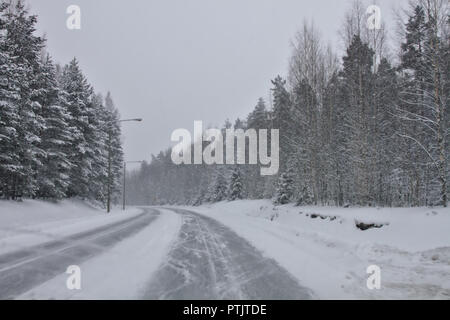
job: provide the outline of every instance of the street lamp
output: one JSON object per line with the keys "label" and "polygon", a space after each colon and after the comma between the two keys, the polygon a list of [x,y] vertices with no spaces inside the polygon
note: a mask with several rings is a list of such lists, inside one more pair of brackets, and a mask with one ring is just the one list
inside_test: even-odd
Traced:
{"label": "street lamp", "polygon": [[133,118],[135,119],[130,119],[116,120],[108,121],[104,123],[103,124],[100,128],[100,130],[104,129],[105,127],[115,123],[130,122],[141,122],[144,120],[141,118]]}
{"label": "street lamp", "polygon": [[133,119],[130,119],[118,120],[118,122],[133,122],[131,121],[137,122],[141,122],[144,120],[141,118],[137,118]]}
{"label": "street lamp", "polygon": [[138,163],[143,163],[146,161],[125,161],[123,165],[123,210],[125,210],[126,206],[126,166],[127,164]]}
{"label": "street lamp", "polygon": [[[111,131],[109,128],[108,133],[108,137],[109,141],[108,148],[108,173],[107,194],[107,213],[110,213],[111,209],[111,180],[112,176],[111,169],[112,164],[111,153]],[[141,118],[136,118],[132,119],[115,120],[104,123],[104,126],[108,126],[115,123],[130,122],[141,122],[144,120]]]}

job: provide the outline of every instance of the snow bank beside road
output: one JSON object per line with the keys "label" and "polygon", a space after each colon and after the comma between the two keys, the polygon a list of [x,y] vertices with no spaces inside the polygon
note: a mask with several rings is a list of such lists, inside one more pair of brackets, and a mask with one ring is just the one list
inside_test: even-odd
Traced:
{"label": "snow bank beside road", "polygon": [[[450,208],[348,208],[326,207],[297,207],[292,205],[280,206],[273,206],[270,201],[263,200],[257,201],[247,201],[225,202],[199,208],[209,210],[215,213],[230,216],[245,216],[272,220],[277,224],[299,227],[304,231],[314,232],[324,236],[350,242],[368,242],[394,246],[401,249],[411,251],[422,251],[444,246],[450,246]],[[356,223],[373,224],[380,225],[380,228],[374,228],[363,232],[356,227]]]}
{"label": "snow bank beside road", "polygon": [[3,232],[9,228],[11,229],[36,224],[41,224],[47,222],[52,222],[60,220],[90,216],[97,215],[101,212],[81,201],[75,200],[67,200],[57,203],[35,200],[25,200],[20,202],[0,200],[0,224]]}
{"label": "snow bank beside road", "polygon": [[[295,207],[291,205],[275,207],[268,201],[245,201],[227,202],[190,209],[215,218],[230,227],[269,257],[273,258],[300,280],[301,283],[310,288],[322,299],[369,299],[450,299],[450,210],[441,208],[436,209],[418,208],[399,209],[311,207]],[[382,290],[370,291],[366,286],[367,275],[366,268],[374,264],[380,266],[382,271]],[[375,224],[382,227],[363,231],[357,228],[356,224],[361,222],[368,225]]]}
{"label": "snow bank beside road", "polygon": [[0,254],[20,249],[21,248],[53,240],[87,230],[126,219],[141,213],[140,209],[133,208],[129,209],[124,212],[118,209],[113,211],[109,214],[102,210],[97,209],[81,201],[73,200],[66,200],[59,203],[53,203],[35,200],[26,200],[22,202],[0,201]]}

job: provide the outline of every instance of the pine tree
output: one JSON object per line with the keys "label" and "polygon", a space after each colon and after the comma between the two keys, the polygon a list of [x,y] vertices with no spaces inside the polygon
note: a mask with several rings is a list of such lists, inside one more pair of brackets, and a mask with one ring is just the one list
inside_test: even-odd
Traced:
{"label": "pine tree", "polygon": [[333,204],[337,206],[343,206],[344,202],[346,186],[346,172],[348,164],[346,155],[348,151],[345,144],[347,131],[343,125],[347,109],[344,102],[342,91],[343,84],[341,78],[336,71],[331,78],[324,91],[324,95],[323,114],[322,121],[324,148],[323,152],[326,154],[325,161],[327,175],[326,183],[328,199],[333,201]]}
{"label": "pine tree", "polygon": [[13,9],[9,6],[5,14],[5,23],[6,35],[4,39],[4,48],[10,57],[14,57],[14,62],[17,66],[19,78],[17,82],[19,93],[18,108],[17,112],[21,124],[15,128],[17,136],[17,144],[12,146],[16,155],[20,158],[20,165],[15,167],[14,173],[11,182],[12,193],[16,196],[25,196],[32,197],[36,195],[37,189],[37,173],[42,164],[42,160],[45,156],[45,151],[40,148],[40,134],[46,124],[42,116],[42,106],[39,102],[39,96],[42,89],[37,77],[41,70],[40,56],[44,43],[43,39],[34,35],[37,16],[29,15],[22,1],[18,0]]}
{"label": "pine tree", "polygon": [[108,184],[108,158],[109,154],[108,149],[109,135],[112,130],[114,123],[109,122],[110,117],[103,104],[103,97],[99,94],[93,94],[89,100],[88,108],[92,114],[89,118],[89,123],[90,127],[85,136],[87,144],[89,147],[88,152],[86,155],[90,163],[90,170],[87,177],[89,182],[88,198],[107,204]]}
{"label": "pine tree", "polygon": [[[248,190],[248,194],[249,198],[254,199],[262,199],[264,195],[265,183],[265,178],[260,175],[260,165],[246,165],[243,171],[248,178],[244,182],[244,189]],[[251,113],[248,115],[246,123],[246,129],[252,129],[257,130],[262,129],[266,129],[270,128],[270,121],[271,117],[269,112],[266,107],[266,104],[263,98],[259,98],[257,104]],[[249,146],[247,141],[246,144],[246,159],[249,159]]]}
{"label": "pine tree", "polygon": [[[319,152],[321,142],[319,138],[318,123],[319,114],[317,96],[312,87],[308,84],[305,79],[295,85],[292,95],[293,96],[294,120],[296,125],[296,130],[292,132],[292,138],[296,145],[293,153],[299,166],[299,180],[302,181],[302,185],[308,185],[308,188],[312,189],[314,202],[317,204],[319,197],[319,169],[320,165]],[[303,189],[303,186],[298,186],[299,189]],[[287,171],[287,163],[286,168]]]}
{"label": "pine tree", "polygon": [[105,114],[106,116],[105,123],[109,124],[106,129],[107,133],[106,145],[109,155],[108,169],[110,168],[110,179],[108,182],[110,187],[112,202],[117,203],[118,202],[122,186],[121,183],[122,177],[123,157],[123,153],[121,139],[121,130],[119,122],[120,118],[120,115],[114,104],[112,97],[109,91],[105,99]]}
{"label": "pine tree", "polygon": [[230,179],[230,183],[228,197],[229,200],[232,201],[243,199],[243,187],[241,173],[239,169],[235,168],[232,173]]}
{"label": "pine tree", "polygon": [[217,171],[213,180],[212,181],[211,188],[209,193],[208,200],[213,203],[222,201],[227,199],[227,183],[225,178],[222,172]]}
{"label": "pine tree", "polygon": [[279,144],[280,146],[280,158],[281,170],[285,169],[284,165],[292,152],[293,146],[292,135],[294,132],[294,127],[295,125],[292,120],[291,100],[290,95],[286,88],[286,81],[279,76],[272,80],[273,89],[272,90],[273,100],[272,123],[272,127],[279,130],[280,136]]}
{"label": "pine tree", "polygon": [[72,141],[72,135],[73,131],[69,124],[72,119],[65,106],[67,105],[63,100],[65,96],[58,87],[56,80],[56,70],[48,54],[42,64],[41,72],[37,75],[42,88],[38,102],[42,105],[42,116],[45,121],[45,126],[41,133],[41,139],[40,146],[45,152],[45,157],[37,175],[38,190],[37,194],[40,198],[61,199],[66,197],[67,191],[69,185],[70,171],[73,165],[68,158],[68,146]]}
{"label": "pine tree", "polygon": [[[404,117],[406,113],[421,114],[425,111],[424,104],[425,65],[424,50],[426,43],[426,27],[425,14],[422,6],[418,5],[414,9],[414,13],[408,20],[406,27],[406,41],[401,46],[401,63],[399,68],[402,73],[402,86],[401,97],[409,102],[400,104],[399,117]],[[406,179],[411,181],[407,189],[402,192],[408,197],[402,200],[414,206],[418,206],[427,202],[423,197],[426,183],[425,171],[421,164],[426,162],[425,156],[421,151],[419,146],[411,139],[403,139],[402,146],[405,162],[401,167],[402,173]],[[410,121],[407,123],[402,123],[397,133],[402,136],[407,136],[412,137],[420,129],[418,123],[414,121]]]}
{"label": "pine tree", "polygon": [[5,38],[6,28],[6,22],[2,15],[7,8],[7,4],[1,2],[0,9],[0,196],[7,198],[14,198],[16,194],[12,187],[17,179],[23,171],[23,168],[19,152],[19,134],[17,129],[20,125],[19,105],[20,101],[20,82],[24,77],[23,72],[16,61],[17,59],[10,56]]}
{"label": "pine tree", "polygon": [[277,192],[276,191],[276,196],[274,202],[276,204],[282,205],[287,204],[292,200],[293,194],[293,186],[294,182],[293,175],[292,171],[289,168],[288,170],[282,173],[279,178]]}
{"label": "pine tree", "polygon": [[406,40],[402,47],[402,60],[401,69],[403,73],[404,89],[401,93],[403,103],[399,109],[399,116],[404,122],[400,136],[407,140],[414,153],[410,166],[415,183],[414,190],[410,192],[414,205],[439,203],[446,206],[447,202],[448,159],[446,149],[446,139],[448,135],[448,125],[445,114],[448,107],[448,87],[446,88],[446,80],[449,72],[447,59],[449,21],[447,12],[448,4],[434,0],[430,0],[415,7],[413,12],[406,25]]}
{"label": "pine tree", "polygon": [[247,122],[247,127],[250,128],[257,129],[262,128],[266,128],[268,127],[269,119],[266,104],[263,98],[259,98],[257,104],[252,112],[248,115]]}
{"label": "pine tree", "polygon": [[370,141],[371,131],[371,123],[373,120],[374,107],[371,94],[373,79],[372,69],[374,51],[369,48],[368,44],[362,42],[359,36],[355,36],[347,51],[346,55],[343,59],[343,69],[341,74],[344,84],[343,91],[345,102],[347,106],[345,124],[349,130],[346,141],[346,145],[348,152],[348,163],[352,177],[349,182],[350,184],[350,193],[354,196],[351,202],[356,202],[362,205],[368,205],[373,203],[373,193],[371,189],[373,185],[373,180],[371,174],[371,167],[372,145]]}
{"label": "pine tree", "polygon": [[394,187],[392,178],[397,168],[401,166],[401,162],[398,159],[403,150],[399,152],[401,144],[396,133],[398,126],[398,120],[393,115],[399,100],[398,89],[398,79],[395,70],[386,58],[383,58],[380,63],[375,76],[373,89],[374,95],[374,111],[371,132],[371,140],[373,152],[371,157],[372,165],[373,187],[374,199],[378,205],[387,205],[392,206],[394,201],[393,194]]}
{"label": "pine tree", "polygon": [[414,14],[410,16],[406,26],[406,31],[405,42],[401,44],[402,55],[401,56],[401,63],[400,67],[403,69],[414,69],[416,77],[423,80],[425,70],[423,69],[424,61],[424,51],[426,39],[425,38],[426,29],[425,14],[422,6],[418,5],[414,9]]}
{"label": "pine tree", "polygon": [[73,59],[69,65],[65,66],[61,78],[61,87],[67,94],[66,101],[67,105],[67,109],[71,117],[69,126],[74,128],[73,138],[70,144],[70,148],[71,152],[68,156],[69,160],[73,165],[70,175],[70,184],[68,190],[68,196],[71,197],[77,196],[83,198],[89,198],[89,186],[91,175],[94,155],[91,143],[96,141],[94,133],[95,127],[90,123],[94,117],[94,110],[91,103],[92,89],[79,68],[77,60]]}

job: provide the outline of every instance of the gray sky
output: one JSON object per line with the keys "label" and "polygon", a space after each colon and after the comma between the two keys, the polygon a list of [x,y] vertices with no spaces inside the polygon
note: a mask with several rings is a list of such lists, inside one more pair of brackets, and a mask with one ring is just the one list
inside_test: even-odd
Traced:
{"label": "gray sky", "polygon": [[[38,31],[47,34],[49,51],[56,62],[64,64],[76,56],[89,81],[97,92],[105,93],[110,90],[123,118],[144,117],[144,123],[127,123],[123,125],[126,160],[149,160],[151,154],[171,146],[170,135],[176,128],[185,128],[193,132],[193,120],[202,120],[206,124],[221,126],[227,118],[243,117],[252,110],[259,96],[268,99],[271,80],[278,74],[285,76],[290,52],[290,41],[305,19],[313,19],[324,39],[338,46],[340,42],[338,31],[342,24],[342,19],[351,2],[342,0],[106,0],[32,0],[31,12],[39,15]],[[82,15],[82,30],[67,30],[66,25],[66,8],[72,4],[80,5]],[[406,1],[388,0],[377,0],[384,18],[392,29],[392,7]]]}

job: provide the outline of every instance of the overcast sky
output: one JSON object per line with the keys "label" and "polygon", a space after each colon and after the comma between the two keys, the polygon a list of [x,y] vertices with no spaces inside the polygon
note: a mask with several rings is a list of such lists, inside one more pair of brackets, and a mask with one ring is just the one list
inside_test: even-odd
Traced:
{"label": "overcast sky", "polygon": [[[244,117],[256,104],[258,97],[268,98],[271,80],[278,74],[285,76],[290,52],[290,41],[305,19],[314,19],[325,40],[338,46],[340,41],[338,31],[342,24],[342,19],[351,2],[343,0],[107,0],[30,0],[32,13],[38,14],[38,32],[47,34],[49,51],[56,62],[64,64],[77,57],[84,72],[96,91],[105,94],[110,91],[123,118],[143,117],[144,123],[123,123],[124,147],[127,160],[149,160],[151,155],[171,146],[170,135],[174,129],[183,128],[193,131],[193,120],[203,120],[205,124],[220,126],[228,118]],[[67,30],[66,25],[66,8],[72,4],[80,5],[82,15],[82,30]],[[377,0],[384,18],[392,30],[392,7],[399,4],[399,0]]]}

